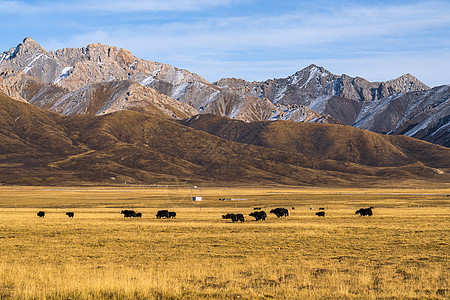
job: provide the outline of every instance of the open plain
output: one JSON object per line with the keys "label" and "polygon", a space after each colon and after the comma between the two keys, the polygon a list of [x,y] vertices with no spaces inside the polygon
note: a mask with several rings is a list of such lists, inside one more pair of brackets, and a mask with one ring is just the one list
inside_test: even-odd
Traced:
{"label": "open plain", "polygon": [[[425,189],[401,188],[394,189],[308,188],[244,188],[104,187],[0,187],[0,299],[231,299],[449,299],[450,188],[445,186]],[[269,214],[266,221],[255,222],[247,215],[259,206]],[[245,223],[235,223],[220,218],[224,213],[244,213]],[[160,208],[177,212],[176,219],[156,219],[155,214]],[[277,207],[289,208],[290,217],[278,219],[268,211]],[[125,218],[119,213],[123,209],[133,209],[143,214],[141,218]],[[356,208],[373,206],[374,215],[370,217],[355,215]],[[314,216],[320,206],[325,208],[326,218]],[[202,202],[191,202],[191,196],[203,196]],[[218,198],[247,199],[236,201],[219,201]],[[76,214],[72,220],[64,214],[71,210]],[[47,212],[43,219],[35,214],[41,210]]]}

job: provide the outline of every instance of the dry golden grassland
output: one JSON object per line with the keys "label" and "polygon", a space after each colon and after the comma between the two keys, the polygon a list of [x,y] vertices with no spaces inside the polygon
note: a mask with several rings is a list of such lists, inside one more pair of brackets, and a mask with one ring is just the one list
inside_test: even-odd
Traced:
{"label": "dry golden grassland", "polygon": [[[0,298],[27,299],[266,299],[449,299],[450,205],[450,189],[408,189],[234,188],[185,189],[181,188],[87,188],[0,187]],[[266,222],[254,222],[248,215],[257,205],[268,213]],[[226,212],[245,213],[246,223],[234,223],[220,218]],[[268,211],[276,206],[289,208],[291,216],[278,219]],[[176,219],[155,219],[157,209],[168,209],[177,212]],[[355,216],[355,207],[375,206],[373,217]],[[143,213],[143,218],[125,219],[119,212],[126,207]],[[247,201],[221,202],[217,198],[247,198]],[[320,218],[314,215],[319,207],[325,207],[326,217]],[[190,202],[191,195],[201,195],[205,198],[202,202]],[[74,220],[64,215],[65,211],[75,211]],[[44,219],[35,215],[40,210],[47,212]]]}

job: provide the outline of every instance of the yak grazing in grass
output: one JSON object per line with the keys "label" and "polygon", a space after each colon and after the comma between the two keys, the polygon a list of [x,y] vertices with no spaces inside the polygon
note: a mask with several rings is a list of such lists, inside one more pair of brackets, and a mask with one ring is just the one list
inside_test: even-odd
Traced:
{"label": "yak grazing in grass", "polygon": [[264,211],[255,211],[257,212],[253,212],[248,215],[251,216],[255,218],[255,222],[256,221],[262,220],[265,221],[265,219],[267,216],[266,212]]}
{"label": "yak grazing in grass", "polygon": [[283,216],[287,217],[288,215],[289,217],[289,211],[287,209],[283,208],[275,208],[270,211],[270,213],[274,213],[277,217],[278,218],[282,217]]}
{"label": "yak grazing in grass", "polygon": [[122,210],[120,213],[124,215],[125,218],[132,217],[136,217],[136,212],[133,210]]}
{"label": "yak grazing in grass", "polygon": [[355,214],[360,214],[360,216],[371,216],[373,215],[372,208],[374,207],[369,207],[371,208],[362,208],[356,211]]}
{"label": "yak grazing in grass", "polygon": [[159,210],[156,215],[157,219],[163,218],[167,218],[171,217],[169,215],[169,211],[167,210]]}
{"label": "yak grazing in grass", "polygon": [[243,214],[237,214],[227,213],[226,215],[222,215],[222,218],[225,219],[231,219],[233,223],[238,221],[243,222],[244,222],[244,218]]}

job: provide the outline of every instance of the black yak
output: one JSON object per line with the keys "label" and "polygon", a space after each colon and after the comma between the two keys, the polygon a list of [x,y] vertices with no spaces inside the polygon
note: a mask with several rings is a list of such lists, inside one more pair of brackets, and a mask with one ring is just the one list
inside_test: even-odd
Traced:
{"label": "black yak", "polygon": [[360,214],[360,216],[371,216],[373,215],[372,208],[372,207],[368,208],[362,208],[356,211],[355,214]]}
{"label": "black yak", "polygon": [[267,216],[266,212],[264,211],[255,211],[257,212],[253,212],[248,215],[251,216],[255,218],[255,222],[256,221],[262,220],[265,221],[265,219]]}
{"label": "black yak", "polygon": [[74,216],[74,212],[66,212],[66,214],[69,218],[73,218]]}
{"label": "black yak", "polygon": [[287,209],[283,208],[275,208],[270,211],[270,213],[274,213],[277,217],[278,218],[282,217],[283,216],[287,216],[285,217],[289,216],[289,211]]}
{"label": "black yak", "polygon": [[315,214],[320,217],[325,217],[325,212],[323,211],[319,211],[321,212],[316,212]]}
{"label": "black yak", "polygon": [[136,212],[133,210],[122,210],[120,213],[124,215],[124,217],[136,217]]}
{"label": "black yak", "polygon": [[157,219],[164,218],[169,218],[169,214],[168,210],[159,210],[156,215]]}
{"label": "black yak", "polygon": [[45,217],[45,212],[43,211],[39,211],[37,214],[38,217]]}
{"label": "black yak", "polygon": [[244,222],[244,218],[243,214],[235,214],[229,213],[225,215],[222,215],[222,218],[225,219],[231,219],[233,223],[238,221],[243,222]]}

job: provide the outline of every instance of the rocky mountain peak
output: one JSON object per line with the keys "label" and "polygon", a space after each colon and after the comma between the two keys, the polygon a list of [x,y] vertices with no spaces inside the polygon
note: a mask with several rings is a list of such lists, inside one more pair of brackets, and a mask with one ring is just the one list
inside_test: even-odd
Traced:
{"label": "rocky mountain peak", "polygon": [[42,48],[36,41],[29,37],[25,37],[23,40],[22,45],[26,47],[33,48]]}
{"label": "rocky mountain peak", "polygon": [[39,54],[48,53],[43,47],[31,38],[27,37],[23,39],[23,42],[16,47],[17,51],[16,50],[16,55],[25,55],[35,53]]}
{"label": "rocky mountain peak", "polygon": [[386,83],[390,88],[390,92],[393,94],[403,93],[413,91],[422,91],[430,89],[430,87],[429,87],[414,76],[409,73],[407,73],[397,78],[387,81]]}
{"label": "rocky mountain peak", "polygon": [[313,71],[317,71],[321,73],[330,73],[330,72],[321,66],[318,66],[314,64],[310,64],[310,65],[298,72],[301,72],[305,70]]}

